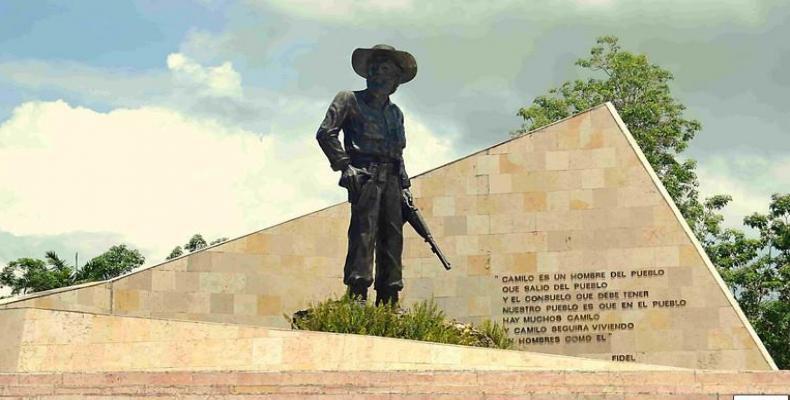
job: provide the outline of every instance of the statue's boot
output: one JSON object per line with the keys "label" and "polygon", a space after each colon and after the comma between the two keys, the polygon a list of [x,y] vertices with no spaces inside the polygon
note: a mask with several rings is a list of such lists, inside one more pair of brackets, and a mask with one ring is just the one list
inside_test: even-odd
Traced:
{"label": "statue's boot", "polygon": [[354,284],[348,286],[348,293],[350,298],[355,301],[361,304],[365,304],[367,301],[368,287],[361,285],[352,285]]}
{"label": "statue's boot", "polygon": [[399,294],[398,290],[377,290],[376,302],[376,306],[385,305],[397,305],[399,300]]}

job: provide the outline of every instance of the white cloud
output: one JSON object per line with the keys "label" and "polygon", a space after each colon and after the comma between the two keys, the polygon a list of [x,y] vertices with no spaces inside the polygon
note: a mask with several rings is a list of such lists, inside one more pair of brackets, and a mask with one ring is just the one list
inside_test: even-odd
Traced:
{"label": "white cloud", "polygon": [[742,154],[740,155],[725,155],[710,157],[699,162],[698,173],[701,195],[705,197],[717,194],[728,194],[732,196],[733,200],[723,211],[726,226],[735,227],[742,227],[743,218],[755,212],[762,213],[767,213],[771,195],[775,193],[790,193],[790,157],[768,158],[752,154]]}
{"label": "white cloud", "polygon": [[[195,119],[168,109],[149,107],[116,110],[102,113],[57,101],[25,103],[15,109],[11,118],[0,126],[0,181],[6,204],[0,208],[0,219],[3,229],[18,235],[55,234],[78,230],[87,231],[120,232],[138,246],[153,250],[158,257],[196,231],[204,232],[207,236],[236,235],[264,226],[287,214],[312,209],[326,201],[317,194],[324,182],[311,182],[316,173],[304,164],[314,164],[321,160],[312,152],[293,148],[291,141],[259,136],[251,132],[224,127],[215,122]],[[287,194],[280,189],[294,184]]]}
{"label": "white cloud", "polygon": [[132,106],[156,104],[166,104],[170,106],[189,105],[203,98],[231,98],[236,101],[240,101],[243,94],[241,75],[234,68],[232,62],[226,61],[214,66],[204,66],[184,54],[176,52],[169,54],[166,60],[167,70],[159,69],[134,72],[116,68],[102,68],[74,62],[30,60],[22,61],[9,61],[0,63],[0,79],[22,87],[35,90],[52,89],[69,93],[90,101],[98,101],[114,106]]}
{"label": "white cloud", "polygon": [[[199,232],[210,238],[221,236],[235,237],[343,200],[344,192],[337,184],[337,173],[332,172],[314,137],[314,128],[307,130],[303,126],[277,127],[277,132],[266,136],[159,107],[122,108],[105,113],[57,101],[25,103],[17,107],[10,118],[0,126],[0,228],[15,235],[53,235],[76,231],[117,233],[146,253],[149,264],[160,261],[175,245],[183,243],[192,233]],[[453,155],[449,141],[440,139],[417,120],[407,119],[409,145],[406,154],[409,171],[415,174],[449,160]]]}
{"label": "white cloud", "polygon": [[406,130],[407,146],[404,150],[404,161],[408,173],[413,176],[448,162],[458,157],[452,145],[452,137],[458,136],[445,134],[440,136],[433,132],[426,126],[414,118],[409,116],[408,110],[404,110],[404,126]]}
{"label": "white cloud", "polygon": [[205,67],[181,53],[173,53],[167,56],[167,66],[173,72],[175,79],[183,84],[194,87],[200,90],[204,95],[214,97],[241,97],[242,93],[241,78],[238,72],[234,70],[232,63],[226,61],[220,65],[215,67]]}

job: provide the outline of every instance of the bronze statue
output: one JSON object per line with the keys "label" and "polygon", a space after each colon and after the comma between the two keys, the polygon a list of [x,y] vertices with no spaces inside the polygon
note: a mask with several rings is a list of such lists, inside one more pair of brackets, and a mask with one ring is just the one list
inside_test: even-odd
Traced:
{"label": "bronze statue", "polygon": [[[348,231],[348,250],[344,268],[344,282],[348,287],[351,296],[366,301],[368,288],[373,283],[377,293],[376,304],[397,303],[399,291],[403,288],[401,257],[403,246],[403,228],[402,198],[408,195],[409,180],[402,157],[406,141],[401,110],[388,97],[397,90],[398,86],[413,79],[417,71],[416,61],[412,54],[381,44],[368,48],[357,48],[352,55],[352,65],[355,72],[366,79],[367,89],[359,91],[341,91],[335,96],[317,133],[316,137],[333,170],[342,172],[339,184],[348,190],[348,200],[351,204],[351,219]],[[375,283],[372,274],[374,249],[376,265]],[[342,147],[338,135],[342,128],[344,134]]]}

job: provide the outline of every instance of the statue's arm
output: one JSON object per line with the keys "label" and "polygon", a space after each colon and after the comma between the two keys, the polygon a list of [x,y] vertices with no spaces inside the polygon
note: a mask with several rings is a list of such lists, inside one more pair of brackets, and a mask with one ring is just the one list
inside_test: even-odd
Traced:
{"label": "statue's arm", "polygon": [[317,132],[316,137],[319,144],[329,161],[332,169],[336,171],[341,171],[346,169],[350,162],[350,158],[344,149],[338,137],[347,116],[349,105],[348,98],[349,92],[340,92],[335,97],[328,109],[326,115]]}

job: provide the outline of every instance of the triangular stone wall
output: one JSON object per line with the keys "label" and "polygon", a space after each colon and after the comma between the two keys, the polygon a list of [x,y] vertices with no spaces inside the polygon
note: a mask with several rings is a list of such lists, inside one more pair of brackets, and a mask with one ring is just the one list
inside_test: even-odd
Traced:
{"label": "triangular stone wall", "polygon": [[[407,226],[404,259],[406,286],[402,296],[406,303],[433,297],[450,317],[476,322],[490,318],[504,324],[520,349],[593,358],[706,369],[776,369],[775,365],[696,241],[611,104],[605,104],[559,122],[473,154],[413,178],[412,193],[439,243],[454,267],[445,272],[425,243]],[[343,293],[342,274],[349,214],[348,203],[343,203],[109,282],[42,294],[18,301],[5,302],[7,307],[29,306],[139,316],[251,324],[278,327],[288,326],[284,315],[306,307],[307,303]]]}

